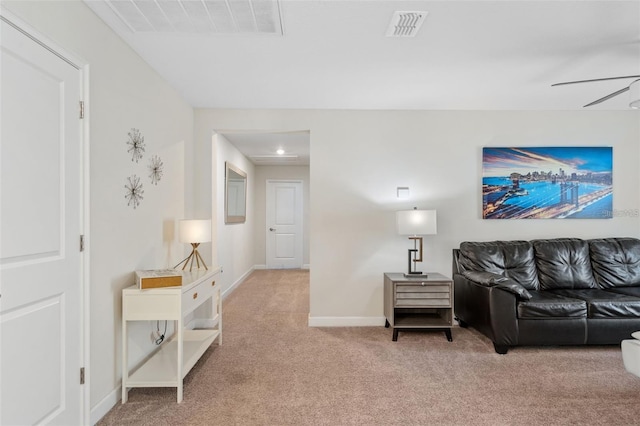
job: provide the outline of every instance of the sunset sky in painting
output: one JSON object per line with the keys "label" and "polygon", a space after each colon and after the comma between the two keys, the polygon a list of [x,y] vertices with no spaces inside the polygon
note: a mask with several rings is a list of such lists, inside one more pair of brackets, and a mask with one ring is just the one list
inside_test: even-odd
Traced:
{"label": "sunset sky in painting", "polygon": [[507,176],[515,172],[525,175],[537,171],[559,173],[560,168],[564,170],[566,174],[576,173],[580,174],[610,172],[612,171],[612,147],[547,147],[525,148],[495,148],[485,147],[483,151],[483,177],[498,177]]}

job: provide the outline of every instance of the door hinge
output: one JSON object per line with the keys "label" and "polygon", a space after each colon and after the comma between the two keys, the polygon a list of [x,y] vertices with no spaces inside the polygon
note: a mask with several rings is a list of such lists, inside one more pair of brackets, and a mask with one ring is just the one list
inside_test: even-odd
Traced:
{"label": "door hinge", "polygon": [[79,117],[80,119],[84,119],[84,101],[79,101]]}
{"label": "door hinge", "polygon": [[85,384],[85,369],[86,368],[82,367],[80,369],[80,383],[81,385]]}
{"label": "door hinge", "polygon": [[83,252],[85,247],[85,242],[84,235],[80,235],[80,252]]}

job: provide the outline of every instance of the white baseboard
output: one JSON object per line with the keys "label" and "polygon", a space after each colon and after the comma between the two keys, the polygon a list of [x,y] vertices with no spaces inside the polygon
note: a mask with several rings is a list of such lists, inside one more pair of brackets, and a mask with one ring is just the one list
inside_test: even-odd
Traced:
{"label": "white baseboard", "polygon": [[303,264],[302,269],[309,270],[310,270],[310,264]]}
{"label": "white baseboard", "polygon": [[232,284],[227,289],[222,292],[222,298],[223,300],[234,291],[236,287],[240,285],[256,268],[257,270],[256,266],[253,266]]}
{"label": "white baseboard", "polygon": [[315,317],[309,316],[308,325],[310,327],[355,327],[378,326],[384,326],[385,322],[385,316],[379,317]]}
{"label": "white baseboard", "polygon": [[121,399],[121,387],[119,387],[110,392],[110,393],[91,409],[90,418],[90,424],[94,425],[104,417]]}

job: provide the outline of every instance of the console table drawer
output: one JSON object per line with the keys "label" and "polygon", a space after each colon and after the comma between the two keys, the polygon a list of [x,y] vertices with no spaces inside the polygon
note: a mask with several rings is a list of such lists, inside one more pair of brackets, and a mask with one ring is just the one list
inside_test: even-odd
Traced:
{"label": "console table drawer", "polygon": [[182,298],[183,313],[187,314],[193,311],[197,307],[202,304],[202,301],[210,297],[213,293],[214,287],[209,280],[205,280],[197,285],[191,289],[183,293]]}
{"label": "console table drawer", "polygon": [[155,290],[140,290],[136,293],[130,292],[129,294],[125,293],[122,302],[123,316],[130,320],[155,320],[159,319],[170,320],[178,320],[181,316],[181,308],[179,300],[176,296],[179,292],[163,289],[161,293]]}

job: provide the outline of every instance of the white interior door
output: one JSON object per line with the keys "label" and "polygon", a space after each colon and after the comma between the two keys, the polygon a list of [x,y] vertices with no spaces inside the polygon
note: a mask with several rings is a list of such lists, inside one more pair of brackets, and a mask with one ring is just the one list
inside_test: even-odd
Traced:
{"label": "white interior door", "polygon": [[83,422],[83,396],[80,381],[80,368],[82,360],[82,263],[79,240],[81,231],[82,131],[79,110],[82,77],[80,70],[8,23],[4,14],[0,23],[1,64],[0,102],[0,330],[0,425],[49,424],[77,425]]}
{"label": "white interior door", "polygon": [[302,181],[285,181],[267,180],[266,212],[266,243],[267,251],[266,255],[267,269],[288,269],[301,268],[303,263],[303,229],[302,225],[303,209],[303,188]]}

